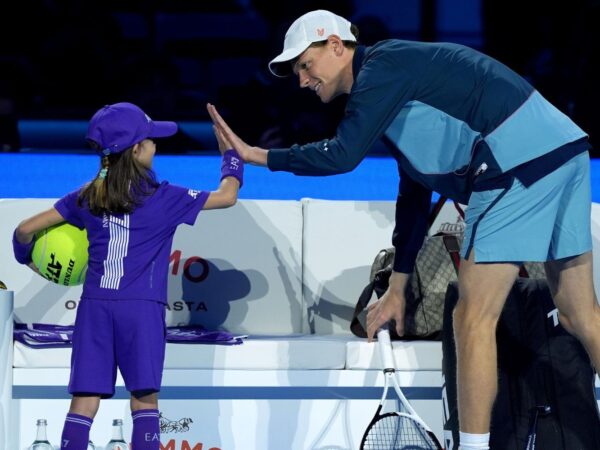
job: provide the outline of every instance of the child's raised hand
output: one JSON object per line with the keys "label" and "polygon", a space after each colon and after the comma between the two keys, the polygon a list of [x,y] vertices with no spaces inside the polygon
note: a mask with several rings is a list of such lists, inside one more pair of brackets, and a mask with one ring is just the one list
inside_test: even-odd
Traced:
{"label": "child's raised hand", "polygon": [[219,142],[221,153],[223,153],[221,145],[226,149],[232,148],[236,151],[239,157],[245,162],[257,165],[267,166],[268,162],[268,150],[254,146],[250,146],[236,135],[227,124],[217,111],[214,105],[207,103],[207,109],[213,123],[216,128],[215,133]]}
{"label": "child's raised hand", "polygon": [[231,149],[233,148],[231,144],[224,134],[222,130],[222,129],[215,125],[213,125],[213,130],[218,143],[218,147],[221,154],[223,154],[226,150]]}

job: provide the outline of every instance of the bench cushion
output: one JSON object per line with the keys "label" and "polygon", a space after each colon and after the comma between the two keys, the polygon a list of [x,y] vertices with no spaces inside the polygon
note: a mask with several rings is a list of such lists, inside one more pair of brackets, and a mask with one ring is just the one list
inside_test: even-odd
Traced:
{"label": "bench cushion", "polygon": [[[165,369],[227,369],[272,370],[331,369],[343,369],[345,365],[346,345],[345,339],[333,336],[303,336],[293,337],[247,337],[241,345],[177,344],[167,343],[165,361]],[[33,349],[15,341],[13,366],[17,368],[70,368],[71,348],[59,348]]]}
{"label": "bench cushion", "polygon": [[[441,370],[442,364],[442,346],[440,341],[395,341],[392,343],[393,349],[393,353],[396,369],[402,371],[432,370],[437,371]],[[368,343],[365,339],[350,340],[347,344],[346,361],[345,365],[347,369],[363,370],[374,369],[381,370],[381,365],[377,343]]]}

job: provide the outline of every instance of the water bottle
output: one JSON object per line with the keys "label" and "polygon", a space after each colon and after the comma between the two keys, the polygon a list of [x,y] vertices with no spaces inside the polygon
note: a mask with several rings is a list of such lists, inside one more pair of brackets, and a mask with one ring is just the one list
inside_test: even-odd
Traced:
{"label": "water bottle", "polygon": [[47,431],[46,433],[47,421],[44,419],[37,419],[37,429],[36,438],[28,450],[54,450],[54,448],[47,439]]}
{"label": "water bottle", "polygon": [[106,446],[104,450],[128,450],[128,446],[127,442],[123,439],[123,431],[122,427],[123,423],[121,419],[114,419],[113,422],[112,437]]}

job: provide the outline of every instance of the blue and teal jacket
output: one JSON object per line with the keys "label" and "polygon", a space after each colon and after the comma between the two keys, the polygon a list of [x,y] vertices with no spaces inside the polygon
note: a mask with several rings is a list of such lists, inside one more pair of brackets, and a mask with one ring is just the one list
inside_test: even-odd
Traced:
{"label": "blue and teal jacket", "polygon": [[408,274],[412,271],[418,251],[427,232],[427,223],[432,191],[467,205],[472,191],[506,187],[515,177],[528,186],[575,155],[588,150],[587,135],[573,121],[550,103],[523,78],[498,61],[475,50],[461,45],[448,43],[427,43],[399,40],[385,40],[371,47],[356,47],[353,59],[353,85],[349,95],[344,116],[334,138],[284,149],[271,149],[268,154],[268,166],[272,171],[284,170],[300,175],[327,175],[343,173],[353,169],[360,163],[376,140],[383,138],[393,145],[391,152],[399,165],[400,185],[396,209],[396,225],[392,240],[396,250],[394,270]]}

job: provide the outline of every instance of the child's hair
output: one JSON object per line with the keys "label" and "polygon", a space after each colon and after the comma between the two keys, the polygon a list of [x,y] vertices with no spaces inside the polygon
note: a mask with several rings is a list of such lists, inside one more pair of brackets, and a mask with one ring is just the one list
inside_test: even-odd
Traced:
{"label": "child's hair", "polygon": [[[158,185],[155,174],[152,170],[144,167],[133,156],[133,146],[122,152],[101,156],[101,167],[95,179],[83,187],[79,195],[78,203],[79,207],[85,202],[92,214],[100,216],[105,212],[114,213],[131,213],[141,202],[143,197],[151,195],[156,189]],[[97,151],[99,147],[94,141],[89,142]]]}

